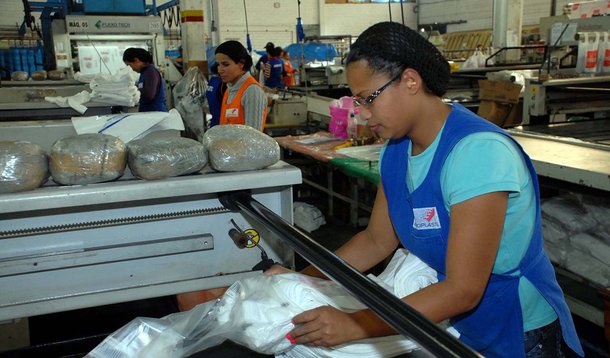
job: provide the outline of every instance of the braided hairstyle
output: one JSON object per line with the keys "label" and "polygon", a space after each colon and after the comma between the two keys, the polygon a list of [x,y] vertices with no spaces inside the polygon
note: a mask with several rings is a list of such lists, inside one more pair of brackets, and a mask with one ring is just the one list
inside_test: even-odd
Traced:
{"label": "braided hairstyle", "polygon": [[438,49],[417,32],[401,24],[394,22],[381,22],[370,27],[362,33],[351,47],[346,60],[346,64],[361,60],[365,60],[374,73],[388,74],[392,78],[399,75],[405,68],[412,68],[417,71],[422,78],[426,89],[441,98],[446,92],[448,86],[450,74],[450,66]]}

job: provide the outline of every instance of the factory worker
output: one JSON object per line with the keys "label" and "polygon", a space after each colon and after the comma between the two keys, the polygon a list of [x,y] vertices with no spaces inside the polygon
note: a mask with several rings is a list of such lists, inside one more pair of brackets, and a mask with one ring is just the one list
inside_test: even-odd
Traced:
{"label": "factory worker", "polygon": [[218,67],[218,72],[223,82],[227,84],[227,89],[222,100],[220,116],[220,124],[244,124],[263,131],[266,121],[268,100],[266,95],[261,86],[251,75],[249,71],[252,65],[252,59],[242,44],[237,41],[226,41],[218,46],[215,51],[215,56]]}
{"label": "factory worker", "polygon": [[287,87],[291,87],[295,86],[295,73],[296,73],[300,72],[298,70],[293,68],[290,58],[290,53],[287,51],[282,51],[282,53],[281,57],[284,62],[285,71],[284,82],[285,86]]}
{"label": "factory worker", "polygon": [[[233,124],[244,124],[262,131],[265,125],[267,113],[267,97],[261,86],[251,75],[249,71],[253,63],[252,59],[243,45],[237,41],[226,41],[218,46],[215,51],[215,56],[218,74],[227,87],[221,102],[220,117],[220,125]],[[182,293],[176,296],[178,308],[182,311],[190,310],[198,304],[218,298],[226,291],[227,287]]]}
{"label": "factory worker", "polygon": [[165,83],[158,69],[154,66],[152,56],[147,50],[139,48],[127,48],[123,54],[123,59],[124,63],[140,74],[137,85],[140,92],[139,112],[162,111],[167,112],[165,92]]}
{"label": "factory worker", "polygon": [[255,71],[255,77],[261,82],[259,83],[264,83],[265,75],[266,73],[267,77],[270,71],[270,67],[268,64],[269,59],[272,57],[272,54],[276,46],[272,42],[268,42],[265,46],[265,54],[260,57],[256,63],[254,67]]}
{"label": "factory worker", "polygon": [[[384,22],[372,26],[361,34],[351,48],[346,61],[347,80],[361,115],[372,131],[389,140],[380,157],[381,180],[368,227],[336,251],[337,255],[363,273],[390,255],[401,244],[438,272],[439,282],[401,299],[432,321],[437,323],[449,319],[464,343],[488,357],[560,357],[570,349],[582,356],[583,352],[569,311],[542,243],[539,191],[536,173],[528,156],[506,132],[458,104],[446,104],[441,100],[449,83],[449,64],[435,47],[416,32],[398,23]],[[307,311],[292,318],[295,326],[288,337],[298,344],[333,346],[364,338],[396,334],[394,330],[369,310],[346,313],[327,306]],[[318,270],[310,265],[302,273],[323,277]],[[266,274],[278,274],[288,270],[275,265]]]}
{"label": "factory worker", "polygon": [[272,50],[271,54],[272,56],[264,66],[268,66],[269,70],[265,70],[265,86],[269,88],[275,89],[284,87],[284,77],[286,73],[284,62],[281,57],[282,49],[281,47],[277,47]]}

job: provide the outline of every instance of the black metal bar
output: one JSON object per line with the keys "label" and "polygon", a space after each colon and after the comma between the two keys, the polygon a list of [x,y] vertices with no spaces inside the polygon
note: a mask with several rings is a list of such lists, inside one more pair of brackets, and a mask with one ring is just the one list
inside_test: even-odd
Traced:
{"label": "black metal bar", "polygon": [[412,339],[429,352],[436,356],[447,357],[481,357],[480,355],[399,299],[300,231],[245,192],[221,193],[220,198],[221,203],[230,210],[240,210],[247,213],[255,218],[276,234],[287,244],[330,278],[341,285],[379,316],[404,336]]}
{"label": "black metal bar", "polygon": [[[493,65],[489,65],[489,61],[495,57],[496,57],[502,52],[510,50],[517,50],[538,49],[543,48],[546,50],[547,45],[527,45],[525,46],[521,46],[503,47],[499,49],[486,58],[485,63],[485,67],[494,67],[501,66],[497,64],[497,63]],[[502,63],[502,65],[508,65],[515,66],[519,65],[530,64],[531,63],[520,63],[514,62],[516,63]],[[544,59],[542,64],[544,66]]]}

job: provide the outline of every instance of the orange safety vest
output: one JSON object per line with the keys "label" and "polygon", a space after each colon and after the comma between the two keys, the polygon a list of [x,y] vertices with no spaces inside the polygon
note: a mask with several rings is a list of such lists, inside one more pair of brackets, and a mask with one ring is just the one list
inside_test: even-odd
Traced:
{"label": "orange safety vest", "polygon": [[[262,86],[252,77],[248,77],[239,89],[234,99],[228,104],[228,89],[224,94],[221,108],[220,119],[220,125],[233,124],[240,124],[245,125],[244,109],[242,105],[242,97],[246,89],[251,85],[256,85],[262,88]],[[263,131],[265,126],[268,109],[265,106],[264,116],[261,131]]]}
{"label": "orange safety vest", "polygon": [[284,78],[284,82],[287,87],[291,87],[295,85],[294,73],[295,71],[292,66],[291,62],[287,60],[284,60],[284,64],[286,73],[286,75]]}

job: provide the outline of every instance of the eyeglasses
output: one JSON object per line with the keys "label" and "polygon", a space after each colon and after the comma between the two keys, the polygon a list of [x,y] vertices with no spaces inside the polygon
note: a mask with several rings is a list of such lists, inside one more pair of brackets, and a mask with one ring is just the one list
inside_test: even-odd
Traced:
{"label": "eyeglasses", "polygon": [[400,74],[396,76],[389,81],[381,87],[365,98],[358,97],[356,96],[352,96],[352,99],[355,107],[362,106],[370,106],[375,99],[386,89],[393,83],[399,79],[402,75],[402,73],[400,73]]}

